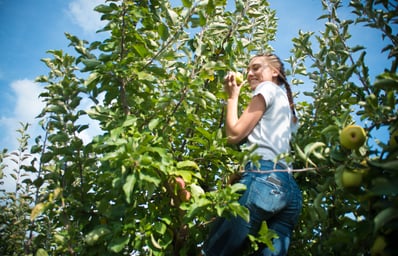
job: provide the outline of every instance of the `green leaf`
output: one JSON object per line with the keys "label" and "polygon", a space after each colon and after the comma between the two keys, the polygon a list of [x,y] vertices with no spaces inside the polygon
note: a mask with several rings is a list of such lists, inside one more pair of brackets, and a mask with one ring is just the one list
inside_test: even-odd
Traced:
{"label": "green leaf", "polygon": [[177,164],[177,168],[180,169],[189,168],[193,168],[197,170],[199,170],[199,166],[196,163],[196,162],[190,160],[186,160],[184,161],[178,162]]}
{"label": "green leaf", "polygon": [[152,245],[157,249],[162,249],[162,247],[158,242],[153,235],[152,233],[150,236]]}
{"label": "green leaf", "polygon": [[196,184],[191,184],[190,186],[189,184],[190,190],[191,192],[194,197],[198,197],[205,194],[205,192],[202,187]]}
{"label": "green leaf", "polygon": [[387,224],[392,220],[394,219],[398,219],[398,209],[393,207],[388,207],[390,208],[385,209],[377,214],[375,218],[374,219],[375,229],[374,229],[376,233],[380,228],[381,228]]}
{"label": "green leaf", "polygon": [[97,227],[87,234],[84,239],[87,244],[91,246],[98,242],[99,239],[106,235],[111,233],[111,232],[107,227],[103,226],[97,226]]}
{"label": "green leaf", "polygon": [[117,253],[121,252],[126,245],[128,244],[130,239],[129,236],[126,235],[125,237],[119,237],[113,238],[108,246],[108,250],[113,251],[111,252]]}
{"label": "green leaf", "polygon": [[39,248],[36,252],[35,256],[48,256],[48,255],[47,251],[42,248]]}
{"label": "green leaf", "polygon": [[123,190],[125,194],[126,198],[126,200],[129,204],[131,201],[131,197],[132,193],[134,190],[135,185],[136,181],[136,177],[135,174],[129,174],[131,175],[127,176],[125,184],[123,186]]}
{"label": "green leaf", "polygon": [[33,208],[31,212],[30,219],[32,221],[36,219],[40,214],[46,210],[46,206],[48,206],[44,203],[39,203],[37,204],[36,204],[34,208]]}
{"label": "green leaf", "polygon": [[246,185],[240,183],[236,183],[232,185],[231,188],[231,192],[234,193],[235,193],[246,190],[247,189]]}
{"label": "green leaf", "polygon": [[151,183],[157,186],[160,184],[161,180],[152,173],[147,173],[149,174],[142,172],[139,174],[140,182],[143,181],[145,181],[149,183]]}
{"label": "green leaf", "polygon": [[183,6],[189,8],[192,6],[192,1],[190,0],[182,0]]}
{"label": "green leaf", "polygon": [[96,85],[100,77],[100,75],[98,73],[94,72],[93,73],[92,72],[84,82],[84,85],[91,89]]}
{"label": "green leaf", "polygon": [[94,8],[95,11],[103,13],[109,13],[113,11],[113,8],[110,6],[102,4],[99,5]]}
{"label": "green leaf", "polygon": [[205,91],[203,92],[205,97],[211,101],[216,102],[217,100],[216,96],[212,93],[209,91]]}
{"label": "green leaf", "polygon": [[387,160],[383,161],[370,161],[367,163],[371,166],[381,168],[385,170],[391,171],[395,171],[398,170],[398,160]]}
{"label": "green leaf", "polygon": [[398,194],[398,179],[390,179],[383,177],[377,177],[372,180],[372,186],[369,191],[373,194],[376,195],[389,195],[393,196]]}
{"label": "green leaf", "polygon": [[133,47],[137,52],[140,56],[141,57],[146,57],[148,54],[149,53],[146,46],[143,44],[139,44],[137,43],[133,45]]}
{"label": "green leaf", "polygon": [[194,128],[207,139],[211,141],[212,139],[212,134],[208,132],[208,131],[201,127],[196,127]]}
{"label": "green leaf", "polygon": [[150,131],[151,129],[151,131],[155,128],[156,128],[159,123],[160,123],[160,119],[158,118],[154,118],[156,119],[153,119],[149,122],[148,127]]}
{"label": "green leaf", "polygon": [[325,128],[321,131],[321,135],[322,134],[326,136],[337,135],[339,131],[339,127],[337,125],[333,124],[331,125],[330,125]]}
{"label": "green leaf", "polygon": [[156,222],[154,226],[155,231],[160,234],[162,235],[166,233],[165,232],[167,231],[167,226],[162,222]]}
{"label": "green leaf", "polygon": [[316,167],[316,164],[313,162],[311,160],[301,149],[298,145],[299,144],[295,144],[295,152],[296,152],[298,157],[302,159],[304,162],[305,160],[306,167],[308,167],[308,163],[309,163],[314,166]]}
{"label": "green leaf", "polygon": [[101,64],[101,61],[100,61],[96,59],[82,59],[82,62],[85,66],[85,70],[92,70],[94,69]]}
{"label": "green leaf", "polygon": [[269,229],[267,225],[266,221],[263,221],[261,227],[256,236],[250,235],[248,236],[251,242],[252,242],[252,248],[253,246],[254,250],[258,250],[259,246],[258,247],[257,243],[264,244],[272,251],[276,250],[275,249],[271,239],[278,238],[278,236],[275,231]]}
{"label": "green leaf", "polygon": [[167,9],[168,16],[169,20],[170,21],[172,25],[177,25],[179,15],[172,9]]}
{"label": "green leaf", "polygon": [[304,149],[305,154],[308,158],[311,154],[313,154],[316,149],[320,148],[325,147],[325,144],[322,142],[313,142],[315,143],[311,143],[307,145],[306,146]]}
{"label": "green leaf", "polygon": [[229,208],[233,211],[234,214],[236,214],[246,221],[248,223],[250,220],[250,216],[249,211],[248,209],[237,202],[234,202],[229,204]]}
{"label": "green leaf", "polygon": [[169,32],[168,28],[165,24],[161,23],[160,23],[158,27],[158,32],[162,40],[166,41],[167,40],[169,36]]}
{"label": "green leaf", "polygon": [[398,90],[398,82],[397,80],[389,79],[379,79],[375,81],[374,86],[377,88],[387,90],[391,89]]}

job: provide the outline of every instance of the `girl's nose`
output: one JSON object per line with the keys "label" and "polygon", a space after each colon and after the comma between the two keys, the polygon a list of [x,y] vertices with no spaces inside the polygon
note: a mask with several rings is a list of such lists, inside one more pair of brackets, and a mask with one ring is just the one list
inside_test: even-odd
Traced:
{"label": "girl's nose", "polygon": [[246,77],[247,75],[247,79],[248,79],[254,75],[251,69],[247,70]]}

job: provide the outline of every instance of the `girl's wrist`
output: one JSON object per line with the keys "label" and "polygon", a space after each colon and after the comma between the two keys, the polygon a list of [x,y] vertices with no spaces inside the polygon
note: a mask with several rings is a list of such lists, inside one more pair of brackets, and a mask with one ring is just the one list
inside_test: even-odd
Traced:
{"label": "girl's wrist", "polygon": [[233,96],[230,95],[228,98],[228,101],[237,101],[239,99],[239,95]]}

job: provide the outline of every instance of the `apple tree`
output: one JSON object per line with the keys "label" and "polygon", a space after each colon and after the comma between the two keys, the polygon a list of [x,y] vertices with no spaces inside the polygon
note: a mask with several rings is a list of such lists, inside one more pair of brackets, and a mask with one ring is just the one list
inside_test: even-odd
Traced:
{"label": "apple tree", "polygon": [[[24,183],[38,194],[25,193],[34,205],[23,217],[22,227],[13,227],[29,235],[17,239],[25,247],[22,253],[41,255],[55,254],[82,255],[198,255],[213,220],[219,216],[248,218],[248,211],[236,202],[243,188],[240,184],[228,185],[229,174],[235,173],[247,159],[247,151],[226,143],[224,128],[224,95],[222,85],[223,78],[228,70],[240,71],[246,67],[248,60],[253,53],[271,51],[277,28],[277,14],[265,0],[235,1],[235,6],[224,0],[183,0],[179,3],[164,1],[109,0],[95,8],[107,23],[100,32],[108,36],[102,41],[88,42],[70,34],[66,35],[77,54],[71,55],[61,50],[49,50],[51,57],[43,59],[50,72],[37,78],[46,87],[41,96],[46,105],[38,117],[44,132],[31,147],[32,163],[18,166],[38,178],[27,178]],[[393,239],[397,232],[397,103],[397,35],[392,25],[397,23],[397,4],[392,1],[351,1],[348,7],[352,12],[351,18],[342,20],[339,16],[343,1],[324,1],[324,13],[319,18],[325,21],[324,30],[319,33],[299,31],[288,59],[292,84],[299,85],[305,81],[313,86],[311,91],[299,92],[309,100],[296,100],[301,125],[292,143],[292,154],[286,158],[294,164],[295,176],[303,192],[304,208],[291,244],[289,255],[386,255],[395,253]],[[371,78],[366,61],[366,45],[349,46],[350,27],[363,25],[380,30],[387,46],[381,51],[389,53],[384,73]],[[341,130],[355,123],[364,128],[367,138],[365,143],[354,149],[343,147],[340,142]],[[256,249],[256,243],[270,244],[274,233],[265,226],[251,245]],[[102,132],[84,143],[81,135],[96,122]],[[354,186],[347,187],[342,179],[346,171],[361,178]],[[390,141],[377,140],[376,134],[380,129],[391,133]],[[10,236],[1,234],[8,245],[14,243]],[[12,251],[4,246],[3,255],[13,255]],[[87,100],[92,101],[92,107],[86,108]],[[242,105],[250,96],[247,90]]]}
{"label": "apple tree", "polygon": [[[252,52],[271,49],[268,42],[274,39],[276,28],[275,13],[266,1],[237,1],[234,10],[226,9],[226,1],[183,1],[177,6],[171,6],[169,1],[148,1],[109,1],[95,8],[108,23],[101,31],[110,35],[105,40],[89,43],[70,34],[66,35],[78,56],[72,56],[60,50],[50,50],[51,58],[42,59],[50,71],[48,75],[40,76],[37,80],[45,85],[46,91],[40,95],[46,105],[39,116],[46,133],[32,148],[32,153],[40,153],[38,172],[44,181],[39,185],[40,197],[30,216],[35,233],[31,250],[43,253],[96,255],[101,254],[168,255],[199,255],[201,245],[215,216],[239,215],[247,220],[249,211],[237,203],[240,191],[245,188],[240,184],[226,185],[227,175],[238,170],[247,155],[226,144],[223,127],[224,99],[222,80],[228,70],[239,70],[244,68]],[[103,132],[85,144],[79,136],[95,120]],[[92,100],[94,106],[88,110],[82,107],[86,99]],[[264,236],[259,242],[270,243],[270,236]],[[83,118],[90,119],[88,123],[82,122]]]}
{"label": "apple tree", "polygon": [[[298,103],[297,107],[301,116],[301,126],[295,138],[295,165],[299,167],[313,167],[316,171],[296,176],[304,194],[304,208],[294,244],[294,254],[304,255],[368,255],[394,255],[398,249],[393,239],[397,237],[398,212],[397,197],[398,168],[396,138],[398,125],[397,116],[397,92],[398,86],[397,67],[398,61],[397,30],[394,26],[397,22],[397,3],[393,1],[358,1],[350,1],[349,6],[344,6],[344,1],[322,1],[325,13],[318,18],[325,22],[324,30],[319,33],[300,31],[297,37],[293,39],[294,46],[289,61],[296,83],[300,84],[305,79],[313,84],[312,91],[302,92],[310,99]],[[368,66],[366,45],[350,45],[350,30],[353,26],[364,26],[380,31],[380,40],[384,40],[386,46],[379,51],[386,53],[386,59],[380,59],[379,63],[384,67],[385,72],[372,77]],[[351,15],[343,18],[339,15],[343,8],[349,8]],[[363,145],[363,136],[362,132],[366,132],[367,140]],[[351,140],[351,132],[360,140]],[[378,136],[384,132],[384,140]]]}

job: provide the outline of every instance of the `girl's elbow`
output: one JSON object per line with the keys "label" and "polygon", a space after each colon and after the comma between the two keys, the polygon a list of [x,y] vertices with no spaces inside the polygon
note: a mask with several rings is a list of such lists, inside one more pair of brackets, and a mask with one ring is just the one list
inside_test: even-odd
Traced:
{"label": "girl's elbow", "polygon": [[228,136],[227,141],[229,144],[238,144],[241,140],[241,138],[237,136]]}
{"label": "girl's elbow", "polygon": [[226,132],[227,138],[227,142],[230,144],[239,144],[246,136],[246,134],[235,129],[227,129],[227,134]]}

